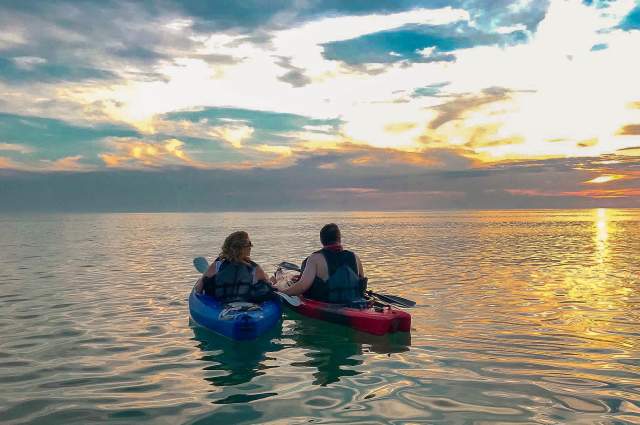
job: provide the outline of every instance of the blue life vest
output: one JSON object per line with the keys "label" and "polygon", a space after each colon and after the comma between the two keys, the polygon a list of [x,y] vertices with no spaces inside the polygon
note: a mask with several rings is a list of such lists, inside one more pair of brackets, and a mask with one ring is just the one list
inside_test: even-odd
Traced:
{"label": "blue life vest", "polygon": [[335,251],[323,249],[315,253],[321,253],[327,262],[329,278],[325,281],[316,276],[310,288],[305,292],[304,296],[311,299],[328,303],[345,304],[351,304],[362,300],[364,292],[366,289],[366,278],[359,277],[357,264],[354,252],[345,250],[341,251]]}
{"label": "blue life vest", "polygon": [[215,298],[220,301],[224,302],[245,301],[250,301],[252,288],[256,280],[255,276],[257,264],[250,261],[250,263],[232,262],[225,260],[216,259],[216,265],[217,273],[212,277],[203,277],[203,285],[205,294]]}

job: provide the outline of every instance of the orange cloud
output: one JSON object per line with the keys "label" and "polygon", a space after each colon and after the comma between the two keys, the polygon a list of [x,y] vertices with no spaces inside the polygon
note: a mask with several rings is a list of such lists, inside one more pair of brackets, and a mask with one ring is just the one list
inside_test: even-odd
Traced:
{"label": "orange cloud", "polygon": [[640,124],[630,124],[632,125],[627,125],[621,128],[617,133],[617,135],[640,135]]}
{"label": "orange cloud", "polygon": [[287,146],[274,145],[270,145],[262,144],[264,145],[259,145],[254,148],[260,152],[277,154],[283,156],[292,156],[292,151],[291,147]]}
{"label": "orange cloud", "polygon": [[241,120],[230,120],[222,125],[211,125],[206,119],[196,122],[185,120],[171,121],[155,118],[152,124],[155,133],[161,133],[178,135],[184,137],[189,137],[207,139],[213,138],[222,140],[237,149],[245,147],[244,142],[253,136],[255,129]]}
{"label": "orange cloud", "polygon": [[317,168],[325,170],[334,170],[337,168],[337,164],[335,163],[326,163],[319,165]]}
{"label": "orange cloud", "polygon": [[122,167],[126,168],[149,167],[157,167],[162,165],[181,164],[195,166],[201,165],[190,158],[183,149],[184,143],[177,139],[168,139],[160,143],[152,143],[136,139],[111,139],[107,142],[115,152],[108,152],[100,154],[99,156],[107,167],[114,168]]}
{"label": "orange cloud", "polygon": [[0,157],[0,169],[14,169],[18,168],[18,166],[15,162],[10,159],[6,157]]}
{"label": "orange cloud", "polygon": [[580,147],[591,147],[597,145],[598,141],[598,139],[597,138],[593,138],[591,139],[585,140],[578,142],[577,146],[578,145]]}
{"label": "orange cloud", "polygon": [[537,197],[576,197],[599,198],[626,198],[640,196],[640,189],[633,188],[629,189],[600,189],[576,191],[547,191],[535,189],[506,189],[507,192],[514,195]]}
{"label": "orange cloud", "polygon": [[374,162],[378,162],[371,156],[362,156],[351,160],[351,164],[358,165],[363,165],[370,164]]}
{"label": "orange cloud", "polygon": [[349,187],[345,188],[331,188],[321,189],[320,192],[346,193],[355,194],[363,194],[379,192],[379,189],[370,188]]}
{"label": "orange cloud", "polygon": [[616,151],[616,154],[621,156],[625,156],[636,157],[636,156],[640,157],[640,147],[628,147],[630,148],[621,149]]}
{"label": "orange cloud", "polygon": [[438,114],[429,124],[429,128],[435,130],[449,122],[461,119],[471,112],[479,109],[485,105],[510,99],[508,90],[500,88],[490,88],[483,90],[482,95],[474,96],[462,96],[458,97],[453,100],[434,107]]}
{"label": "orange cloud", "polygon": [[80,163],[83,157],[82,155],[76,155],[62,158],[55,160],[41,160],[34,162],[17,162],[5,157],[0,157],[0,169],[7,169],[19,171],[39,172],[76,171],[90,171],[95,169],[95,166]]}
{"label": "orange cloud", "polygon": [[497,137],[498,134],[502,125],[494,123],[495,124],[480,125],[467,128],[469,131],[465,145],[466,146],[472,149],[485,148],[506,145],[520,144],[524,142],[524,138],[520,136],[504,137]]}
{"label": "orange cloud", "polygon": [[384,131],[388,133],[400,133],[408,131],[413,129],[418,126],[417,125],[416,123],[410,122],[402,122],[398,123],[394,123],[388,124],[384,126]]}
{"label": "orange cloud", "polygon": [[0,143],[0,151],[10,151],[17,152],[23,154],[33,153],[35,150],[31,147],[18,144],[2,143]]}
{"label": "orange cloud", "polygon": [[625,176],[621,175],[602,175],[587,181],[584,183],[591,184],[596,184],[607,183],[611,181],[619,180],[625,178]]}
{"label": "orange cloud", "polygon": [[65,157],[54,161],[42,160],[41,162],[45,164],[44,170],[49,171],[80,171],[93,169],[94,168],[79,162],[83,158],[82,155],[77,155],[75,156]]}

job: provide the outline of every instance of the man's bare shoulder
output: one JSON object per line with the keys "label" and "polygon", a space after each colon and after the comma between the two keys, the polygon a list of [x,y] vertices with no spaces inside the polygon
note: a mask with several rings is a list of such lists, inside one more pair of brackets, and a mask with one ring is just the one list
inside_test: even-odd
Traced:
{"label": "man's bare shoulder", "polygon": [[307,263],[312,262],[316,264],[320,261],[323,260],[324,260],[324,255],[323,257],[322,253],[316,252],[314,253],[312,253],[308,258]]}

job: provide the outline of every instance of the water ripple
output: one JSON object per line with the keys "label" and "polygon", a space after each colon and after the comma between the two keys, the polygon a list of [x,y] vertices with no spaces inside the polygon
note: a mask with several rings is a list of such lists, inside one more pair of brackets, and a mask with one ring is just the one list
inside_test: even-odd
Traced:
{"label": "water ripple", "polygon": [[[4,249],[0,262],[0,422],[9,424],[166,423],[364,424],[449,423],[640,423],[640,260],[640,212],[633,210],[578,211],[345,213],[95,214],[3,217],[0,235]],[[416,300],[410,336],[374,337],[286,313],[281,325],[265,337],[250,343],[227,341],[188,323],[187,294],[197,275],[190,262],[195,255],[214,256],[222,239],[232,230],[247,229],[254,244],[254,258],[269,272],[282,260],[299,262],[317,247],[318,229],[327,222],[338,222],[343,230],[345,244],[359,252],[373,288]]]}

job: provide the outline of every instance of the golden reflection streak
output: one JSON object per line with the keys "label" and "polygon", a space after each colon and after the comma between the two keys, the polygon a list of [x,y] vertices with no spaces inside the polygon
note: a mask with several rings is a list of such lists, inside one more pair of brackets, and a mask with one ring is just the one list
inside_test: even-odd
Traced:
{"label": "golden reflection streak", "polygon": [[608,182],[617,180],[622,179],[626,176],[623,175],[602,175],[587,181],[585,183],[591,184],[595,184],[606,183]]}
{"label": "golden reflection streak", "polygon": [[611,216],[611,211],[604,208],[595,209],[595,231],[594,240],[597,259],[599,263],[603,263],[609,256],[609,245],[608,241],[609,233],[609,219]]}

